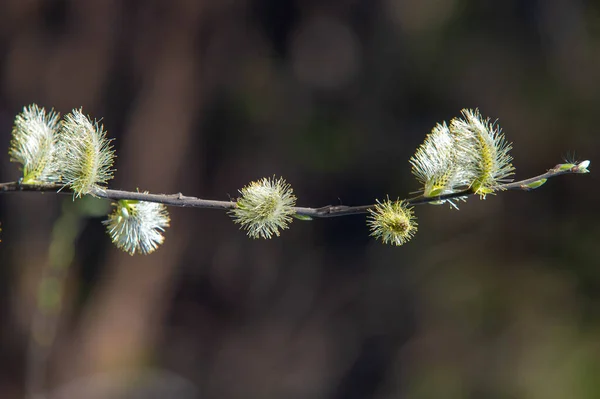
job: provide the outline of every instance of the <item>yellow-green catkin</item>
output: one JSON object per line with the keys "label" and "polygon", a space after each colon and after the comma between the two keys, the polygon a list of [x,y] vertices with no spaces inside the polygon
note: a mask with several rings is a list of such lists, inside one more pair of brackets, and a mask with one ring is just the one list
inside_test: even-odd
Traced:
{"label": "yellow-green catkin", "polygon": [[462,109],[462,118],[454,118],[450,124],[450,129],[463,144],[462,153],[464,159],[468,160],[469,172],[472,176],[472,180],[470,184],[471,190],[482,198],[500,188],[501,183],[511,181],[508,177],[514,174],[514,168],[511,163],[512,157],[509,153],[512,148],[499,127],[487,118],[483,118],[478,110]]}
{"label": "yellow-green catkin", "polygon": [[239,223],[251,238],[270,238],[274,235],[278,237],[280,234],[280,230],[287,229],[292,220],[296,198],[290,185],[282,178],[277,179],[273,178],[264,178],[260,180],[252,182],[240,190],[241,197],[237,199],[236,206],[230,211],[235,223]]}
{"label": "yellow-green catkin", "polygon": [[93,190],[98,189],[113,177],[114,151],[101,125],[91,120],[79,110],[73,110],[70,114],[66,115],[63,121],[59,137],[60,166],[64,183],[70,187],[77,197],[87,194],[93,194]]}
{"label": "yellow-green catkin", "polygon": [[59,114],[52,111],[46,112],[45,109],[33,104],[24,108],[15,118],[9,150],[9,154],[11,161],[22,164],[23,175],[22,183],[28,184],[56,182],[60,180],[59,168],[56,157],[56,148],[59,125]]}
{"label": "yellow-green catkin", "polygon": [[397,246],[401,246],[410,240],[417,233],[417,223],[413,212],[413,208],[408,206],[405,201],[400,200],[392,201],[388,199],[382,202],[378,201],[374,208],[369,210],[369,215],[367,222],[371,230],[371,235],[385,243]]}
{"label": "yellow-green catkin", "polygon": [[145,254],[149,254],[155,251],[164,241],[163,233],[170,223],[170,218],[165,205],[161,204],[142,201],[128,200],[120,200],[115,205],[115,209],[104,223],[113,242],[118,248],[132,255],[138,253]]}

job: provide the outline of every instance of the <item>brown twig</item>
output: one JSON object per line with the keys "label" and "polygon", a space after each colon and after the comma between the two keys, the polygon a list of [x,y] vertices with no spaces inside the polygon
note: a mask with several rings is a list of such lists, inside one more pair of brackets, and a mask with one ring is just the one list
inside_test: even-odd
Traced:
{"label": "brown twig", "polygon": [[[108,189],[97,189],[91,194],[97,197],[116,201],[121,200],[135,200],[159,203],[170,206],[203,208],[229,210],[236,207],[236,201],[228,201],[208,200],[184,195],[180,193],[174,194],[155,194]],[[528,191],[538,187],[548,179],[561,175],[584,173],[578,164],[566,169],[562,163],[544,173],[528,179],[502,184],[498,187],[496,191],[515,190]],[[353,215],[366,213],[376,205],[357,206],[331,205],[318,208],[300,207],[294,207],[297,215],[314,218],[324,218]],[[22,184],[18,182],[0,183],[0,193],[13,192],[52,192],[64,194],[74,194],[67,185],[56,183],[34,184]],[[476,194],[468,187],[463,191],[432,197],[426,197],[422,195],[413,197],[406,200],[409,205],[417,205],[433,203],[471,196]]]}

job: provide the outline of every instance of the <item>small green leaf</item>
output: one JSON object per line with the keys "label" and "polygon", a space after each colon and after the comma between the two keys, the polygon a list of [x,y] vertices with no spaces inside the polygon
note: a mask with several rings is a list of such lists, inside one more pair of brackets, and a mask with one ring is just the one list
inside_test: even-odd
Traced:
{"label": "small green leaf", "polygon": [[543,179],[540,179],[531,183],[525,185],[523,185],[529,189],[535,189],[545,184],[547,180],[546,178],[541,178]]}
{"label": "small green leaf", "polygon": [[561,164],[557,165],[557,168],[556,168],[558,171],[562,171],[569,170],[575,167],[576,165],[572,163],[564,163],[566,164]]}
{"label": "small green leaf", "polygon": [[442,195],[444,191],[444,187],[432,187],[429,191],[425,192],[424,195],[426,197],[436,197]]}
{"label": "small green leaf", "polygon": [[309,216],[305,215],[293,214],[292,216],[296,219],[304,221],[309,221],[313,220],[313,218]]}

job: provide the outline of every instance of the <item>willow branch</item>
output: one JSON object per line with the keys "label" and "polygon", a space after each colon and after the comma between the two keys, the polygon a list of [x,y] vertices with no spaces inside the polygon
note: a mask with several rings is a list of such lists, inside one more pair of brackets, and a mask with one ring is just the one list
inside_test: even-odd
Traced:
{"label": "willow branch", "polygon": [[[92,194],[97,197],[115,201],[122,200],[135,200],[159,203],[170,206],[202,208],[229,210],[236,207],[236,201],[228,201],[208,200],[184,195],[180,193],[174,194],[155,194],[108,189],[96,189]],[[584,172],[577,164],[569,168],[564,168],[564,164],[559,164],[546,172],[534,177],[514,182],[506,183],[499,186],[497,191],[516,190],[529,191],[543,184],[547,179],[566,174],[579,174]],[[359,206],[331,205],[318,208],[300,207],[293,208],[297,215],[315,218],[324,218],[353,215],[366,213],[376,205],[372,204]],[[74,195],[68,186],[58,183],[34,184],[22,184],[18,182],[0,183],[0,193],[15,192],[50,192]],[[433,197],[426,197],[421,195],[406,199],[407,205],[417,205],[433,203],[471,196],[475,193],[469,188],[465,190]]]}

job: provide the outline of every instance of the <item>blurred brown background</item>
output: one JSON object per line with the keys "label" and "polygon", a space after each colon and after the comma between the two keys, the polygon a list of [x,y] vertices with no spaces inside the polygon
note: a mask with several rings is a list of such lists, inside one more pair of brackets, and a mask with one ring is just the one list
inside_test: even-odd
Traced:
{"label": "blurred brown background", "polygon": [[35,103],[65,113],[79,107],[104,124],[117,149],[116,177],[110,187],[227,200],[248,182],[265,176],[283,176],[293,185],[301,206],[368,204],[387,195],[405,197],[419,186],[410,173],[409,157],[435,123],[457,116],[462,107],[475,107],[499,122],[512,144],[518,178],[532,177],[566,158],[591,159],[591,175],[558,177],[532,193],[508,192],[480,201],[473,197],[456,212],[443,205],[416,208],[420,230],[414,240],[399,249],[371,240],[363,216],[295,223],[276,240],[251,240],[221,211],[171,208],[172,222],[164,245],[154,255],[130,257],[113,247],[100,222],[109,208],[107,202],[29,193],[0,195],[0,397],[96,398],[544,398],[600,398],[600,223],[598,183],[594,173],[600,142],[597,134],[600,103],[600,3],[585,0],[507,1],[427,0],[202,0],[148,1],[2,0],[0,6],[0,181],[17,180],[20,172],[7,156],[12,120],[25,104]]}

